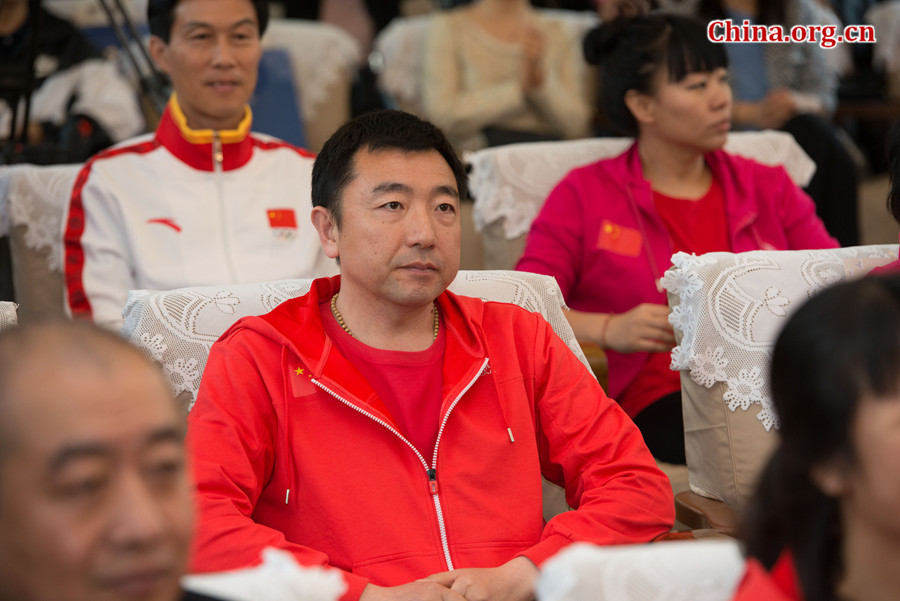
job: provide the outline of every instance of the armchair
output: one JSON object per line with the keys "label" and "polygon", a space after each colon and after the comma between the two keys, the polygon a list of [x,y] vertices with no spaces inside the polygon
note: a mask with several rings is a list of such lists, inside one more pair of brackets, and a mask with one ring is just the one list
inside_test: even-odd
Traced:
{"label": "armchair", "polygon": [[[241,317],[266,313],[285,300],[304,294],[309,290],[312,281],[299,279],[252,284],[185,288],[162,292],[140,290],[131,292],[124,311],[125,323],[122,334],[154,360],[161,364],[174,392],[182,402],[186,414],[192,407],[211,346],[225,330]],[[588,364],[562,311],[562,296],[554,279],[548,276],[508,271],[461,271],[449,288],[455,293],[495,301],[514,303],[530,311],[542,313],[556,332],[588,369]],[[544,481],[544,514],[547,519],[568,508],[562,489]]]}
{"label": "armchair", "polygon": [[[524,250],[527,232],[554,186],[573,168],[620,154],[632,144],[631,138],[598,138],[572,141],[513,144],[467,153],[464,158],[471,168],[470,190],[475,202],[473,216],[476,231],[482,231],[485,269],[513,269]],[[727,151],[752,158],[767,164],[783,164],[791,177],[799,185],[806,185],[816,169],[814,164],[789,134],[774,131],[731,133],[725,147]],[[604,351],[597,346],[585,345],[585,351],[597,377],[605,387],[608,380],[608,366]]]}
{"label": "armchair", "polygon": [[[262,41],[263,50],[284,50],[288,55],[293,72],[293,80],[296,90],[296,98],[301,110],[308,146],[312,151],[317,152],[334,131],[350,118],[350,91],[361,51],[355,39],[338,27],[329,24],[292,19],[275,19],[270,22]],[[276,128],[272,135],[278,135]]]}
{"label": "armchair", "polygon": [[39,166],[26,164],[0,168],[0,236],[9,234],[10,242],[14,285],[17,299],[21,306],[19,317],[23,323],[48,318],[60,318],[65,316],[63,289],[61,224],[80,165]]}
{"label": "armchair", "polygon": [[876,245],[824,250],[756,251],[741,253],[710,253],[699,256],[677,253],[662,282],[669,295],[670,317],[678,344],[672,352],[672,368],[681,372],[687,466],[690,490],[676,494],[676,519],[692,528],[712,528],[733,534],[738,514],[751,498],[758,475],[777,441],[778,419],[771,403],[768,379],[768,363],[776,337],[792,311],[819,290],[838,282],[864,275],[874,267],[897,259],[898,245]]}

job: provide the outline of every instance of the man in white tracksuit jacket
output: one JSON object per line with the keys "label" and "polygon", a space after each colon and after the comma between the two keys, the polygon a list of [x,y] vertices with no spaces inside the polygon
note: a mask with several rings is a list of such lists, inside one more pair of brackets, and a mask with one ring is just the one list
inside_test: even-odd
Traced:
{"label": "man in white tracksuit jacket", "polygon": [[226,284],[335,274],[336,265],[324,255],[310,220],[310,183],[313,155],[274,138],[250,133],[251,115],[247,102],[254,90],[261,51],[260,38],[267,21],[266,3],[259,0],[149,0],[148,13],[152,34],[150,52],[158,66],[171,77],[174,92],[156,131],[100,153],[87,162],[75,182],[64,228],[66,302],[71,315],[119,329],[129,289],[165,290],[190,285]]}

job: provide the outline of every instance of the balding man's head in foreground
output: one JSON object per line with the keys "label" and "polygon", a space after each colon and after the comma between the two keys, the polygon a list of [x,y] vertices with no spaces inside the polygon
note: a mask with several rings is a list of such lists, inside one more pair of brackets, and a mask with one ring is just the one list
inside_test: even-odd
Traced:
{"label": "balding man's head in foreground", "polygon": [[115,335],[78,322],[17,328],[0,335],[0,600],[33,601],[90,601],[109,600],[174,601],[180,596],[179,579],[186,566],[192,529],[193,509],[184,448],[184,422],[161,372],[133,347]]}

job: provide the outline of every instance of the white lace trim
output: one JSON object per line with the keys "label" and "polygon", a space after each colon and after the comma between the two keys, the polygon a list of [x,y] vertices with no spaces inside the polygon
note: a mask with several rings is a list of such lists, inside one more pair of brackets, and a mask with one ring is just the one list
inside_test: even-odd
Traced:
{"label": "white lace trim", "polygon": [[81,165],[61,165],[49,166],[18,165],[0,168],[0,214],[8,214],[8,221],[0,221],[0,235],[7,235],[11,227],[25,225],[24,242],[29,249],[39,251],[45,248],[50,249],[47,259],[49,269],[53,272],[62,272],[62,219],[70,197],[73,184]]}
{"label": "white lace trim", "polygon": [[[312,281],[299,279],[253,284],[183,288],[165,292],[131,291],[123,314],[126,319],[122,334],[155,361],[161,364],[174,393],[189,392],[192,407],[211,346],[235,321],[242,317],[267,313],[283,301],[307,293]],[[542,314],[558,335],[589,369],[587,361],[563,313],[563,298],[558,285],[553,277],[512,271],[461,271],[449,288],[456,293],[494,301],[515,303],[529,311]]]}
{"label": "white lace trim", "polygon": [[700,256],[677,253],[672,257],[672,266],[662,278],[662,286],[669,292],[670,321],[680,342],[672,351],[671,369],[688,372],[693,383],[708,388],[720,383],[724,386],[723,400],[729,411],[748,411],[755,405],[760,409],[756,417],[767,431],[779,428],[779,421],[771,401],[771,392],[767,377],[768,364],[774,341],[787,319],[798,306],[821,289],[851,277],[860,277],[873,267],[897,259],[898,245],[875,245],[827,250],[785,251],[755,251],[743,253],[710,253]]}

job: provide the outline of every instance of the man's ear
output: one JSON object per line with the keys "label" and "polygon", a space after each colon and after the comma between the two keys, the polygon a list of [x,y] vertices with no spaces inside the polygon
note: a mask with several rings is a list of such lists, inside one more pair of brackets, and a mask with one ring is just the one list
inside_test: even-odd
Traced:
{"label": "man's ear", "polygon": [[810,476],[811,480],[825,495],[836,499],[845,495],[848,491],[850,486],[849,482],[851,471],[850,461],[845,457],[837,456],[824,462],[818,464],[812,468]]}
{"label": "man's ear", "polygon": [[320,206],[316,206],[312,208],[311,217],[311,221],[318,233],[321,244],[327,257],[334,259],[339,257],[340,233],[332,214],[328,209]]}
{"label": "man's ear", "polygon": [[150,38],[148,47],[150,55],[157,68],[167,74],[169,73],[167,52],[168,46],[160,37],[153,35]]}
{"label": "man's ear", "polygon": [[633,89],[631,89],[626,92],[624,99],[626,106],[639,124],[644,123],[651,123],[655,121],[655,109],[656,105],[654,99],[649,95],[645,94]]}

